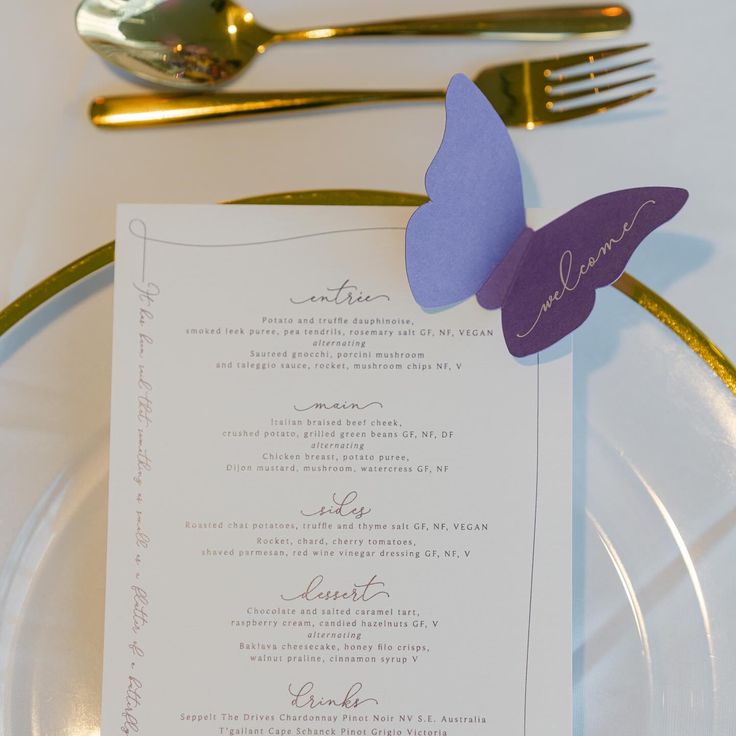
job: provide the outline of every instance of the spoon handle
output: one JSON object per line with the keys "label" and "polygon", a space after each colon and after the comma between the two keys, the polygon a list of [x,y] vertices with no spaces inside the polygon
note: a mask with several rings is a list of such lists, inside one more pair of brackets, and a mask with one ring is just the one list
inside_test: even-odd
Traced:
{"label": "spoon handle", "polygon": [[630,11],[622,5],[591,5],[587,6],[548,7],[469,14],[405,19],[353,25],[306,29],[276,33],[271,41],[306,40],[355,36],[386,35],[465,35],[479,34],[521,39],[538,38],[546,40],[571,36],[612,35],[626,30],[632,22]]}
{"label": "spoon handle", "polygon": [[443,90],[359,90],[353,91],[256,92],[252,93],[210,93],[190,95],[141,95],[98,97],[91,103],[89,113],[92,124],[102,127],[138,127],[284,111],[360,103],[417,100],[442,99],[445,94]]}

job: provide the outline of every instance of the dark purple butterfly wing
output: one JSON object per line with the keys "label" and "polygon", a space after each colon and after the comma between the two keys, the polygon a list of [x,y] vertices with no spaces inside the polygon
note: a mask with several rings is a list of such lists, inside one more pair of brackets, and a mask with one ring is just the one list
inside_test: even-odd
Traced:
{"label": "dark purple butterfly wing", "polygon": [[431,201],[417,209],[408,223],[406,237],[406,268],[411,289],[416,301],[425,309],[451,305],[475,294],[506,254],[526,226],[519,163],[505,125],[475,84],[463,75],[456,75],[449,84],[446,97],[446,129],[441,145],[427,172],[426,189]]}
{"label": "dark purple butterfly wing", "polygon": [[[534,233],[518,265],[513,283],[503,303],[502,320],[504,336],[510,352],[519,357],[535,353],[553,344],[574,330],[587,318],[595,303],[595,289],[611,284],[622,274],[635,249],[648,234],[674,216],[684,204],[688,196],[684,189],[661,187],[646,187],[608,193],[585,202]],[[481,288],[478,300],[483,304]]]}
{"label": "dark purple butterfly wing", "polygon": [[521,263],[531,242],[534,232],[531,228],[525,228],[521,235],[517,238],[501,262],[495,267],[490,276],[477,293],[477,300],[483,308],[491,310],[500,308],[507,300]]}

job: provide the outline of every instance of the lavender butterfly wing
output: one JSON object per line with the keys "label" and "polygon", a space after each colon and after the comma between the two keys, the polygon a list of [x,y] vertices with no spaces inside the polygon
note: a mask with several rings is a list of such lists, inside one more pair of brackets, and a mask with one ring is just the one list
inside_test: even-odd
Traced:
{"label": "lavender butterfly wing", "polygon": [[476,293],[503,258],[525,227],[525,216],[519,163],[505,125],[475,84],[464,75],[455,75],[449,84],[446,96],[446,128],[440,147],[427,172],[426,189],[431,201],[417,209],[408,223],[406,237],[406,266],[409,283],[415,299],[423,308],[436,308],[456,303]]}
{"label": "lavender butterfly wing", "polygon": [[[509,351],[517,357],[533,354],[555,343],[581,325],[591,312],[595,301],[595,290],[612,283],[620,277],[634,251],[647,235],[674,216],[687,201],[688,193],[684,189],[664,187],[645,187],[608,193],[585,202],[534,233],[517,269],[514,280],[502,307],[503,332]],[[483,288],[477,296],[483,306]]]}

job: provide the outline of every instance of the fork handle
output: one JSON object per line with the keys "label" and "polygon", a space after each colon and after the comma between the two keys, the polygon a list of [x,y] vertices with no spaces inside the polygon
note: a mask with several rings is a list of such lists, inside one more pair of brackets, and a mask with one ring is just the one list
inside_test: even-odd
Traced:
{"label": "fork handle", "polygon": [[532,38],[549,39],[577,35],[615,34],[625,30],[631,25],[631,14],[626,7],[618,5],[590,5],[584,6],[547,7],[482,13],[404,19],[346,26],[305,29],[279,33],[274,36],[273,41],[322,39],[355,36],[390,35],[463,35],[482,34],[525,39]]}
{"label": "fork handle", "polygon": [[352,91],[257,92],[249,93],[210,93],[191,95],[140,95],[99,97],[92,102],[89,111],[90,119],[94,125],[102,127],[141,127],[210,119],[252,115],[263,113],[295,110],[360,103],[439,99],[444,98],[444,90],[358,90]]}

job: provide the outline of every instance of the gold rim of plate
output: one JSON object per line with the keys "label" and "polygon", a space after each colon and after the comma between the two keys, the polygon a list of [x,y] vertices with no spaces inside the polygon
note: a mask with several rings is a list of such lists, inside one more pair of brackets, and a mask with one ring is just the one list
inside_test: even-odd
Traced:
{"label": "gold rim of plate", "polygon": [[[628,273],[624,274],[612,285],[648,312],[680,338],[687,346],[704,361],[729,390],[736,396],[736,367],[718,347],[686,316],[654,291]],[[70,286],[114,261],[114,240],[68,264],[27,291],[0,311],[0,337],[25,317]],[[274,204],[378,206],[419,206],[428,200],[424,195],[376,190],[357,190],[337,189],[279,193],[233,200],[224,204]]]}

